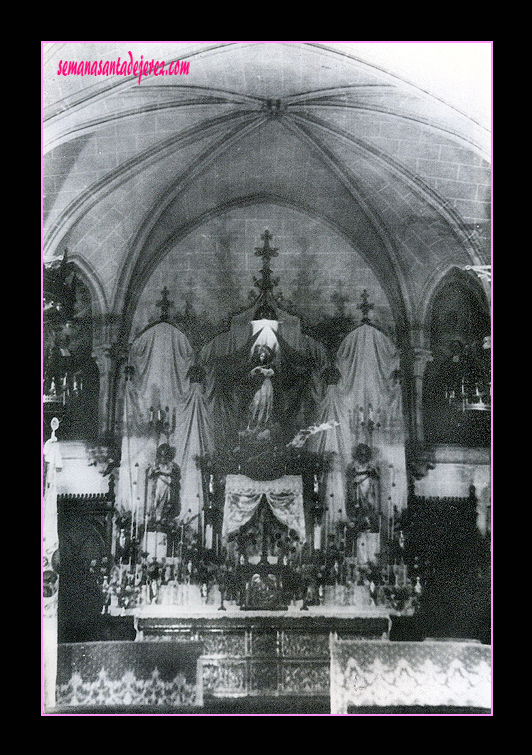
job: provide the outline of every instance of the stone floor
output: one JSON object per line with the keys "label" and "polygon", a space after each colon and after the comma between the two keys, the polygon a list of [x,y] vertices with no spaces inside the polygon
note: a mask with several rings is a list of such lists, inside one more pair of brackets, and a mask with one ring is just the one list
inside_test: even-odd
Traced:
{"label": "stone floor", "polygon": [[[233,699],[206,699],[202,708],[178,710],[166,710],[158,706],[151,709],[144,707],[137,709],[131,707],[123,708],[93,708],[88,709],[78,708],[50,711],[48,715],[71,715],[75,716],[92,715],[102,716],[117,715],[145,715],[188,716],[192,715],[215,716],[249,715],[320,716],[330,715],[329,698],[303,697],[284,697],[272,698],[250,697]],[[363,708],[347,711],[352,715],[439,715],[491,715],[490,711],[478,708],[419,707]]]}

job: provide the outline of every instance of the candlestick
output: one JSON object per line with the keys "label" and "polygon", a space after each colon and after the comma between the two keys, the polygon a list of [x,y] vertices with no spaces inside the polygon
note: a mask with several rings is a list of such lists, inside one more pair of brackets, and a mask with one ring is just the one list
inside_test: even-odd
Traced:
{"label": "candlestick", "polygon": [[112,529],[111,550],[111,556],[114,558],[116,554],[116,517],[113,517],[112,524]]}
{"label": "candlestick", "polygon": [[314,527],[314,550],[320,550],[321,548],[321,529],[320,525],[316,523]]}

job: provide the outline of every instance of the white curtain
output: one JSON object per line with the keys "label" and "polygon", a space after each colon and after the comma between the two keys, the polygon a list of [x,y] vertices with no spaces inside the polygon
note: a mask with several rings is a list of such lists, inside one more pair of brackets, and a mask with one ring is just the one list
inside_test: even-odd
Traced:
{"label": "white curtain", "polygon": [[[406,506],[407,494],[405,451],[405,433],[401,387],[399,376],[400,360],[397,348],[389,338],[372,325],[363,324],[348,334],[337,351],[335,365],[341,375],[337,384],[328,386],[318,409],[318,422],[340,422],[339,426],[309,441],[309,447],[319,452],[329,452],[332,456],[332,466],[325,480],[329,525],[345,517],[345,470],[352,460],[352,450],[360,443],[372,446],[373,462],[379,469],[380,503],[382,514],[388,518],[394,505],[399,512]],[[368,431],[368,419],[376,423],[373,432]]]}
{"label": "white curtain", "polygon": [[[219,448],[236,428],[238,396],[231,381],[219,381],[220,369],[232,370],[251,344],[253,309],[233,318],[230,330],[216,338],[201,351],[199,360],[206,371],[206,386],[189,382],[189,369],[195,364],[194,353],[185,335],[169,323],[158,323],[139,336],[131,345],[129,361],[134,373],[125,386],[122,458],[117,494],[118,504],[125,511],[142,511],[147,491],[147,470],[155,461],[156,441],[149,423],[151,407],[169,409],[170,420],[175,409],[176,427],[168,442],[176,449],[175,462],[181,467],[181,518],[199,517],[204,505],[204,491],[197,459]],[[335,365],[341,375],[336,385],[327,385],[320,395],[316,376],[325,362],[323,346],[301,334],[299,319],[281,312],[277,333],[281,342],[306,358],[312,367],[310,382],[303,398],[306,402],[306,419],[315,424],[338,422],[338,426],[312,437],[307,443],[309,450],[328,454],[333,462],[324,482],[329,530],[333,529],[336,521],[345,520],[345,471],[352,458],[352,451],[360,442],[372,446],[375,463],[379,469],[381,511],[387,517],[394,506],[400,511],[406,506],[407,490],[404,445],[405,438],[398,351],[390,339],[372,325],[361,325],[346,337],[338,349]],[[372,417],[376,427],[371,435],[367,432],[367,422]]]}
{"label": "white curtain", "polygon": [[51,438],[46,442],[43,450],[45,466],[45,486],[43,502],[43,665],[44,700],[45,707],[49,710],[55,707],[56,698],[58,624],[58,582],[57,565],[53,558],[59,554],[59,544],[57,518],[57,476],[63,466],[60,448],[53,429]]}
{"label": "white curtain", "polygon": [[273,338],[278,338],[278,350],[288,361],[292,359],[300,364],[305,364],[310,370],[310,382],[299,396],[295,380],[292,392],[295,404],[301,398],[300,410],[296,416],[292,414],[286,417],[287,422],[299,430],[306,419],[310,422],[314,421],[316,406],[317,377],[326,362],[326,350],[321,344],[301,332],[300,318],[278,309],[276,325],[268,321],[262,321],[262,329],[253,319],[255,311],[253,307],[233,317],[229,331],[218,336],[201,350],[200,359],[207,373],[206,401],[210,409],[218,443],[223,443],[227,437],[237,438],[239,428],[237,422],[239,415],[238,396],[235,390],[237,370],[249,359],[253,344],[262,342],[271,343]]}
{"label": "white curtain", "polygon": [[346,521],[346,485],[345,466],[351,454],[348,411],[343,395],[338,389],[337,385],[328,385],[318,407],[316,424],[334,422],[339,424],[327,431],[316,436],[309,441],[309,450],[325,455],[328,460],[329,467],[321,482],[321,486],[324,493],[324,499],[327,503],[325,527],[327,531],[332,531],[338,521]]}
{"label": "white curtain", "polygon": [[226,482],[225,504],[222,534],[224,538],[238,530],[250,520],[264,496],[274,516],[283,524],[297,533],[302,543],[306,540],[304,515],[302,477],[294,475],[288,475],[273,481],[255,481],[243,475],[227,475]]}
{"label": "white curtain", "polygon": [[[212,451],[212,424],[201,383],[190,382],[189,371],[195,362],[193,350],[186,336],[171,324],[162,322],[151,327],[137,338],[130,347],[129,365],[134,370],[125,385],[124,408],[124,429],[120,472],[117,490],[117,503],[122,511],[143,512],[148,490],[147,471],[155,461],[157,440],[149,418],[157,419],[159,408],[165,413],[167,406],[170,423],[175,413],[175,430],[169,435],[168,442],[176,451],[175,461],[181,468],[181,518],[199,517],[204,505],[204,495],[201,473],[197,463],[198,457]],[[167,440],[163,434],[159,439],[159,445]]]}

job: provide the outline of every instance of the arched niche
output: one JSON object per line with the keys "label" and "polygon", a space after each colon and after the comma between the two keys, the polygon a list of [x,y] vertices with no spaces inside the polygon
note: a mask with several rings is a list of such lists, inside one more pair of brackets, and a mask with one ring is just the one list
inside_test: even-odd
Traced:
{"label": "arched niche", "polygon": [[169,245],[140,288],[129,297],[134,304],[128,336],[129,341],[160,314],[157,305],[165,286],[172,303],[168,318],[185,329],[191,340],[205,342],[228,327],[232,316],[250,306],[257,293],[253,280],[261,267],[254,250],[261,244],[261,235],[267,228],[273,237],[272,245],[280,252],[271,262],[273,274],[279,281],[274,293],[283,309],[301,318],[303,328],[314,332],[322,340],[335,339],[336,345],[361,319],[359,305],[362,292],[366,289],[373,304],[371,321],[396,341],[398,324],[404,320],[379,277],[350,239],[328,221],[305,210],[268,198],[231,205],[203,218],[201,223]]}
{"label": "arched niche", "polygon": [[56,415],[60,421],[62,440],[84,439],[95,440],[98,434],[98,411],[100,380],[98,367],[92,356],[94,335],[93,298],[90,289],[76,265],[66,261],[66,255],[61,268],[51,275],[53,285],[47,287],[45,279],[43,329],[43,411],[45,434],[49,427],[51,418]]}
{"label": "arched niche", "polygon": [[458,269],[453,269],[446,274],[434,292],[429,310],[427,328],[432,359],[425,372],[423,383],[423,420],[425,441],[430,445],[453,444],[469,447],[489,447],[491,418],[490,405],[490,320],[489,309],[483,289],[473,277]]}

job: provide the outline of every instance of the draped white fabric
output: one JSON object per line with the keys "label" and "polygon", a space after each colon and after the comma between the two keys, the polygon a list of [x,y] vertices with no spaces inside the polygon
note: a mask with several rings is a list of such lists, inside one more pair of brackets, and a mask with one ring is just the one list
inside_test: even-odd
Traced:
{"label": "draped white fabric", "polygon": [[[252,309],[233,318],[230,330],[214,339],[202,349],[199,359],[206,371],[205,390],[199,383],[191,383],[187,373],[196,362],[190,343],[179,329],[168,323],[157,323],[142,334],[131,344],[129,361],[134,373],[125,383],[123,444],[117,501],[122,511],[134,511],[141,517],[147,495],[147,470],[155,462],[156,440],[149,423],[150,407],[175,410],[176,430],[168,440],[176,450],[175,462],[181,467],[181,518],[200,516],[204,505],[204,489],[197,458],[222,449],[231,429],[237,431],[238,397],[234,382],[225,381],[225,391],[218,381],[220,363],[230,369],[248,356],[247,350],[253,342]],[[399,511],[405,507],[407,493],[404,442],[405,438],[398,351],[392,341],[372,325],[361,325],[345,338],[338,349],[335,365],[341,375],[336,385],[323,386],[317,377],[326,363],[325,350],[321,344],[302,334],[298,317],[279,312],[277,329],[270,326],[266,332],[255,324],[255,334],[270,339],[278,335],[281,347],[302,354],[312,367],[303,398],[305,414],[310,423],[340,423],[337,427],[311,437],[307,443],[308,450],[328,454],[333,461],[324,481],[328,530],[333,529],[335,522],[346,520],[346,488],[345,471],[352,459],[352,450],[360,443],[371,445],[379,474],[381,511],[387,516],[395,505]],[[301,524],[295,514],[299,499],[276,501],[270,489],[269,505],[280,520],[284,510],[298,526],[289,525],[304,537],[305,530],[301,504]],[[244,517],[258,504],[258,491],[248,493],[248,504],[240,489],[239,516]],[[370,418],[376,423],[373,433],[368,434],[367,423]],[[224,532],[233,518],[224,523]]]}
{"label": "draped white fabric", "polygon": [[43,506],[43,623],[42,631],[43,647],[43,668],[44,700],[45,706],[49,709],[55,708],[56,696],[58,626],[58,584],[53,555],[59,553],[59,544],[57,514],[57,476],[63,466],[60,445],[55,436],[55,430],[51,438],[46,442],[43,450],[46,467]]}
{"label": "draped white fabric", "polygon": [[[406,506],[407,492],[405,455],[404,448],[405,436],[401,389],[399,378],[400,359],[397,349],[388,337],[371,325],[363,324],[350,333],[343,341],[338,350],[335,364],[341,374],[337,384],[329,386],[321,401],[318,412],[318,422],[335,421],[341,423],[335,429],[311,439],[309,446],[320,453],[327,452],[332,453],[332,467],[325,479],[327,499],[329,503],[329,523],[345,517],[345,468],[351,461],[353,448],[362,442],[373,448],[374,460],[380,471],[380,494],[381,510],[388,516],[393,505],[400,511]],[[375,424],[373,432],[369,434],[367,422],[371,418]]]}
{"label": "draped white fabric", "polygon": [[329,385],[318,407],[317,424],[334,421],[340,424],[326,432],[316,436],[309,441],[309,449],[328,456],[330,466],[327,473],[322,481],[322,487],[327,504],[326,519],[326,530],[333,530],[336,521],[346,521],[346,507],[345,492],[346,486],[345,467],[350,459],[351,451],[351,441],[349,429],[349,417],[344,395],[338,389],[338,385]]}
{"label": "draped white fabric", "polygon": [[[199,514],[203,507],[203,489],[201,473],[197,463],[198,457],[212,451],[212,425],[201,384],[190,382],[188,372],[194,363],[194,353],[186,336],[170,323],[161,322],[148,329],[131,344],[129,362],[134,372],[125,385],[124,410],[124,430],[120,473],[117,492],[118,505],[124,511],[143,512],[147,493],[146,471],[155,462],[156,440],[153,429],[149,424],[152,406],[156,417],[160,406],[164,412],[167,406],[171,418],[175,409],[176,426],[168,441],[176,450],[175,462],[181,467],[181,518],[188,519]],[[158,443],[167,442],[163,435]]]}
{"label": "draped white fabric", "polygon": [[[314,367],[310,375],[310,383],[303,398],[307,415],[315,409],[315,395],[318,375],[326,360],[326,351],[321,344],[301,332],[300,319],[281,310],[277,312],[278,320],[273,322],[267,320],[253,321],[255,306],[233,317],[229,331],[216,337],[201,350],[200,360],[207,372],[206,393],[206,400],[211,411],[217,442],[223,442],[230,434],[230,429],[235,436],[239,428],[235,424],[239,415],[238,398],[233,389],[235,385],[232,371],[240,361],[248,360],[253,345],[263,342],[271,346],[276,338],[282,343],[276,346],[283,352],[287,347],[303,357]],[[300,418],[290,417],[296,425]]]}
{"label": "draped white fabric", "polygon": [[227,475],[226,484],[225,506],[222,535],[225,537],[238,530],[251,519],[264,495],[272,512],[279,521],[287,527],[297,532],[301,542],[306,542],[305,527],[302,478],[296,475],[286,475],[276,480],[270,481],[255,481],[243,475]]}

